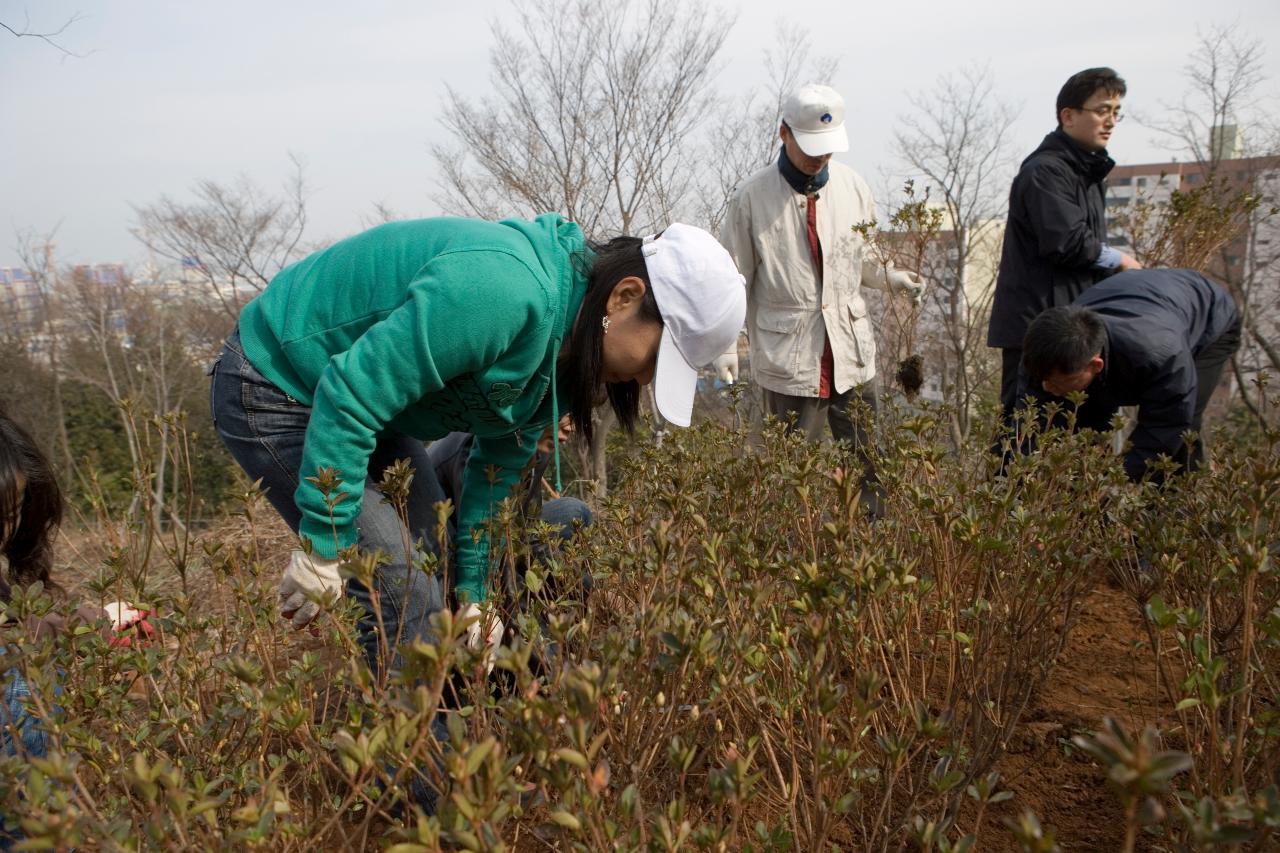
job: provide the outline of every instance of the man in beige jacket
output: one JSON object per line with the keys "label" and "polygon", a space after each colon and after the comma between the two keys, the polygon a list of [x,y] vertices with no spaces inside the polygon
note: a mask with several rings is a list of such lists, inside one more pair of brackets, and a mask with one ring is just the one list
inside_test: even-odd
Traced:
{"label": "man in beige jacket", "polygon": [[[873,198],[867,183],[851,169],[831,159],[831,154],[848,150],[843,98],[830,87],[807,83],[786,99],[780,131],[782,146],[777,161],[752,175],[733,193],[720,238],[745,278],[748,298],[747,328],[752,374],[763,390],[764,412],[788,421],[811,440],[820,440],[827,421],[834,439],[852,444],[871,483],[875,477],[867,454],[869,438],[861,420],[850,416],[859,399],[872,414],[878,409],[875,341],[861,287],[905,291],[919,302],[925,285],[917,275],[864,260],[864,242],[853,226],[876,218]],[[723,356],[716,366],[736,375],[736,350]]]}

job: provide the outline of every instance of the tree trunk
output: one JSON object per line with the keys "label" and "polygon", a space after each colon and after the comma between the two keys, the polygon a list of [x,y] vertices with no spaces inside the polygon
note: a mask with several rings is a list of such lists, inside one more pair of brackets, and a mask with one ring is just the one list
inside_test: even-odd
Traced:
{"label": "tree trunk", "polygon": [[607,495],[608,485],[608,468],[606,452],[609,433],[618,420],[611,406],[605,405],[595,409],[593,438],[589,448],[590,460],[590,471],[594,481],[594,493],[597,504],[603,501]]}

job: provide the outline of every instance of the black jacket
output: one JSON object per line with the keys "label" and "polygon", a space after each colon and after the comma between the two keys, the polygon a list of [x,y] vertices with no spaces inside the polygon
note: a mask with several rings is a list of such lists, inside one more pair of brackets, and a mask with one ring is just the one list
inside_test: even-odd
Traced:
{"label": "black jacket", "polygon": [[1044,309],[1068,304],[1107,273],[1094,266],[1105,241],[1105,177],[1116,164],[1105,152],[1087,153],[1059,129],[1047,135],[1037,150],[1024,160],[1010,191],[1008,219],[986,343],[995,348],[1020,348],[1028,324]]}
{"label": "black jacket", "polygon": [[[1193,428],[1197,397],[1196,356],[1239,321],[1234,302],[1226,290],[1190,269],[1145,269],[1119,273],[1085,292],[1073,302],[1096,311],[1106,326],[1107,340],[1103,350],[1103,370],[1086,389],[1086,401],[1077,413],[1078,427],[1108,431],[1113,416],[1121,406],[1138,406],[1138,418],[1124,462],[1126,473],[1135,480],[1143,476],[1149,462],[1164,453],[1186,467],[1188,459],[1182,433]],[[1019,400],[1029,393],[1044,400],[1043,390],[1030,388],[1025,369],[1020,374]]]}

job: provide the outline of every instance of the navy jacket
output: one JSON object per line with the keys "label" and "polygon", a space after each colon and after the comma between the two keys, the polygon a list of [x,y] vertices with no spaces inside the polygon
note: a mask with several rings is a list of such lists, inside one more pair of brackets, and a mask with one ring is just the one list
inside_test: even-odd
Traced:
{"label": "navy jacket", "polygon": [[[1074,304],[1090,308],[1100,316],[1108,332],[1102,355],[1104,368],[1086,390],[1086,400],[1076,415],[1079,428],[1107,430],[1116,411],[1123,406],[1138,406],[1138,419],[1123,466],[1131,479],[1139,479],[1155,457],[1165,453],[1186,467],[1187,455],[1182,433],[1194,428],[1197,393],[1196,356],[1239,321],[1232,297],[1221,287],[1195,271],[1184,269],[1143,269],[1115,274],[1074,299]],[[1045,400],[1048,396],[1041,388],[1032,389],[1024,368],[1019,377],[1019,400],[1030,394]]]}
{"label": "navy jacket", "polygon": [[1059,129],[1047,135],[1037,150],[1024,160],[1011,188],[1007,226],[993,299],[987,342],[989,347],[1020,348],[1028,323],[1046,308],[1066,305],[1108,273],[1094,266],[1105,241],[1105,177],[1116,164],[1105,152],[1088,153]]}

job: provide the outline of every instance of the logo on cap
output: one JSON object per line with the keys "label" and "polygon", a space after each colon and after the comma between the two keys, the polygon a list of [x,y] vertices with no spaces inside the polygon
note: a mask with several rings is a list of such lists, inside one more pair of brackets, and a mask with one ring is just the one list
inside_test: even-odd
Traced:
{"label": "logo on cap", "polygon": [[825,113],[820,118],[821,122],[826,123],[831,123],[833,120],[833,116],[829,113]]}

